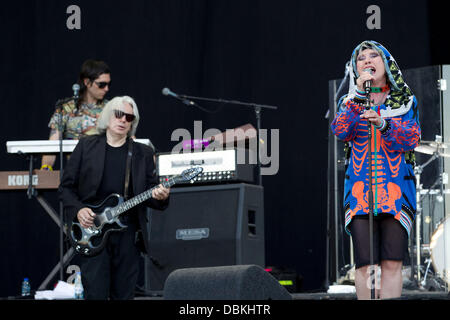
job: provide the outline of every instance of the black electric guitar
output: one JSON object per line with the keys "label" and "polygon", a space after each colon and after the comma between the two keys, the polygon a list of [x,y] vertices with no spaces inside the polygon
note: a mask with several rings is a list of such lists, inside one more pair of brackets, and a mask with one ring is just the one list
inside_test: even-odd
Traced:
{"label": "black electric guitar", "polygon": [[[116,232],[125,230],[128,227],[120,221],[120,215],[124,213],[139,204],[151,198],[153,189],[158,188],[156,186],[126,201],[120,194],[111,194],[98,205],[86,205],[96,214],[93,226],[84,229],[79,222],[73,222],[68,232],[70,242],[76,251],[86,256],[94,256],[100,253],[104,247],[108,237],[111,232]],[[162,183],[164,187],[169,188],[177,183],[191,180],[203,171],[203,167],[194,167],[183,171],[180,175],[170,178]]]}

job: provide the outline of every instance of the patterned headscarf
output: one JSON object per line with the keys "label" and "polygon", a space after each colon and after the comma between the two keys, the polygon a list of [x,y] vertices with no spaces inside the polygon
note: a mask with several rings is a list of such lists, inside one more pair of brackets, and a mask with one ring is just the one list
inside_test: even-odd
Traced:
{"label": "patterned headscarf", "polygon": [[[359,76],[356,64],[357,57],[361,49],[374,49],[380,54],[384,62],[386,74],[390,87],[390,92],[385,102],[386,110],[381,110],[381,117],[391,117],[400,116],[407,113],[411,108],[418,108],[414,102],[414,96],[410,88],[404,81],[403,76],[394,58],[387,50],[387,49],[377,42],[368,40],[359,44],[353,51],[351,59],[351,67],[349,89],[348,95],[344,97],[343,102],[354,97],[356,88],[356,80]],[[416,109],[413,116],[417,116]]]}

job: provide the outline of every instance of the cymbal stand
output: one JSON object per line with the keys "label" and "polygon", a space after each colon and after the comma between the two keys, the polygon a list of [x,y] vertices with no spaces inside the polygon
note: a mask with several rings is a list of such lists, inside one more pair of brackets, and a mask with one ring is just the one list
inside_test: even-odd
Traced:
{"label": "cymbal stand", "polygon": [[[416,209],[416,215],[415,219],[416,223],[416,231],[415,235],[416,249],[416,283],[420,288],[420,257],[421,259],[420,247],[421,235],[420,237],[421,229],[421,219],[422,213],[421,196],[420,192],[422,188],[420,181],[420,176],[424,167],[420,168],[415,168],[416,184],[417,185],[416,190],[416,202],[417,200]],[[411,258],[411,277],[413,278],[414,271],[413,268],[413,261]],[[413,252],[415,250],[410,250]]]}
{"label": "cymbal stand", "polygon": [[[443,157],[445,153],[444,150],[446,147],[445,143],[443,143],[442,136],[436,135],[436,136],[435,140],[437,145],[436,149],[439,156],[440,181],[440,195],[444,204],[444,209],[445,207],[445,198],[444,185],[444,181],[445,179],[445,183],[449,183],[446,180],[448,179],[445,172],[444,171],[444,161]],[[449,253],[444,251],[444,256]],[[445,212],[445,208],[444,211],[444,216],[446,215]],[[448,269],[444,272],[449,272]],[[445,238],[445,232],[444,234],[444,240]]]}
{"label": "cymbal stand", "polygon": [[[422,173],[424,168],[438,157],[438,153],[436,151],[431,158],[426,162],[422,165],[416,166],[415,165],[414,172],[416,179],[416,216],[415,220],[416,224],[415,240],[416,244],[416,282],[418,287],[422,286],[421,285],[421,276],[420,272],[421,260],[421,244],[420,246],[421,238],[422,202],[421,195],[422,185],[420,181],[420,177]],[[414,269],[413,258],[411,260],[411,279],[414,280]],[[413,251],[411,247],[411,257],[413,257],[414,249]]]}
{"label": "cymbal stand", "polygon": [[429,271],[430,265],[432,261],[431,256],[429,259],[425,260],[425,263],[427,263],[427,265],[423,280],[420,283],[423,288],[426,284],[427,276]]}
{"label": "cymbal stand", "polygon": [[[427,162],[420,166],[416,166],[414,170],[416,178],[416,202],[417,200],[416,216],[416,281],[417,285],[420,289],[426,281],[426,275],[428,272],[428,268],[432,258],[429,259],[428,264],[427,270],[423,281],[421,281],[421,275],[420,271],[421,263],[421,218],[422,214],[421,199],[421,193],[422,187],[420,183],[420,175],[425,167],[430,163],[439,157],[439,165],[440,175],[438,180],[440,185],[440,193],[443,198],[444,194],[444,170],[442,156],[444,154],[443,150],[445,146],[442,141],[442,136],[436,134],[435,139],[435,146],[436,150],[434,151],[433,155]],[[411,270],[411,277],[414,274],[413,270]]]}

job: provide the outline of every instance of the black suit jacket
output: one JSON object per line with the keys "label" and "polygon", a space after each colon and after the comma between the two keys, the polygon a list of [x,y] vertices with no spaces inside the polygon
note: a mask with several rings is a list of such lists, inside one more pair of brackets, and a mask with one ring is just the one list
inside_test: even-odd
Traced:
{"label": "black suit jacket", "polygon": [[[106,148],[106,135],[94,135],[85,137],[80,139],[64,169],[62,180],[59,188],[60,200],[63,201],[65,222],[69,225],[77,219],[76,216],[79,210],[87,204],[92,204],[102,180]],[[134,195],[141,193],[158,184],[156,177],[154,175],[154,169],[153,150],[149,147],[141,143],[133,142],[133,152],[131,164],[131,179]],[[147,220],[145,205],[158,210],[164,210],[168,205],[169,199],[162,201],[151,198],[137,207],[138,213],[139,223],[143,233],[145,248],[148,253],[148,244],[146,239],[148,239]]]}

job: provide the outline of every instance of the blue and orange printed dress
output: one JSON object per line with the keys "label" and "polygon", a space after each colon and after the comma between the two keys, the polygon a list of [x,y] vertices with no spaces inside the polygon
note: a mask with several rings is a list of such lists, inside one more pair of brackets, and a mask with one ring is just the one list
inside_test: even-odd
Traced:
{"label": "blue and orange printed dress", "polygon": [[[416,208],[416,191],[413,160],[413,150],[418,144],[421,135],[418,117],[417,102],[415,97],[403,82],[395,61],[384,47],[373,41],[383,54],[390,81],[390,92],[384,104],[372,107],[380,116],[388,122],[387,130],[382,133],[372,125],[372,181],[374,205],[373,211],[375,216],[382,214],[390,214],[402,224],[409,236],[414,221]],[[331,125],[332,131],[338,138],[350,143],[351,147],[350,157],[345,177],[344,194],[345,230],[350,234],[348,227],[353,217],[360,215],[368,215],[369,211],[368,200],[369,179],[368,160],[368,121],[359,117],[364,111],[363,102],[350,93],[340,100],[340,109]],[[385,61],[393,61],[395,65],[390,65]],[[398,73],[391,72],[397,67]],[[357,72],[355,67],[352,72]],[[395,85],[391,84],[395,81]]]}

